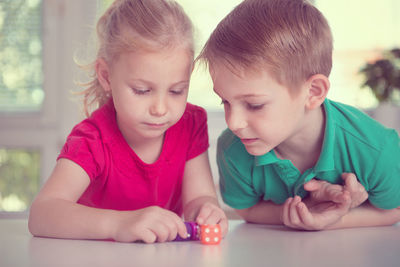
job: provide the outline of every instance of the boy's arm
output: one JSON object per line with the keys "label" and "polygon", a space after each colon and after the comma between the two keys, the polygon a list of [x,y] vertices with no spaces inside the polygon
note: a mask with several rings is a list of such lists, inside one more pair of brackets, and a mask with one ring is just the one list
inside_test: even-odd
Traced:
{"label": "boy's arm", "polygon": [[346,214],[338,221],[327,228],[328,229],[350,228],[355,227],[389,226],[394,224],[400,222],[400,207],[394,209],[388,210],[383,210],[375,207],[368,202],[366,202],[360,206],[356,208],[352,209]]}
{"label": "boy's arm", "polygon": [[[294,228],[310,230],[329,229],[345,228],[369,226],[378,226],[391,225],[400,221],[400,208],[388,210],[383,210],[375,207],[368,202],[364,201],[369,197],[364,188],[358,181],[355,175],[350,173],[345,173],[341,175],[345,182],[343,186],[330,184],[323,181],[312,180],[304,186],[306,190],[311,191],[310,198],[302,201],[297,197],[288,204],[286,202],[283,211],[284,224],[290,227]],[[340,199],[347,194],[351,197],[351,203],[349,209],[341,216],[337,217],[337,220],[329,224],[324,224],[322,219],[332,212],[332,206],[341,202]]]}
{"label": "boy's arm", "polygon": [[261,201],[253,206],[249,208],[243,209],[234,209],[242,218],[248,222],[253,223],[265,224],[278,225],[282,224],[281,212],[282,214],[282,205],[275,204],[271,201]]}
{"label": "boy's arm", "polygon": [[283,224],[291,228],[307,230],[315,230],[384,225],[390,225],[400,221],[400,209],[386,210],[382,210],[374,207],[369,203],[359,206],[368,196],[364,188],[357,180],[354,174],[345,173],[341,176],[345,182],[343,186],[330,184],[323,181],[313,180],[304,186],[311,192],[310,197],[303,201],[298,197],[290,198],[282,205],[278,205],[268,201],[262,201],[252,207],[237,211],[246,221],[255,223],[274,224]]}

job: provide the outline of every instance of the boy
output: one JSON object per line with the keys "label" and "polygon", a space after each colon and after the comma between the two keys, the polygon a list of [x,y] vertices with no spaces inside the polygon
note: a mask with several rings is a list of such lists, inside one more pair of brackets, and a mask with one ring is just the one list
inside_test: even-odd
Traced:
{"label": "boy", "polygon": [[[221,193],[224,201],[236,210],[248,222],[271,224],[283,224],[291,228],[313,230],[366,226],[389,225],[400,221],[400,141],[396,131],[386,128],[356,109],[326,98],[330,85],[328,79],[332,63],[332,38],[329,26],[322,14],[312,5],[303,0],[245,0],[221,21],[210,37],[199,57],[208,64],[215,91],[222,99],[228,129],[222,133],[218,141],[217,159],[219,168]],[[364,202],[367,197],[363,188],[368,192],[368,201]]]}

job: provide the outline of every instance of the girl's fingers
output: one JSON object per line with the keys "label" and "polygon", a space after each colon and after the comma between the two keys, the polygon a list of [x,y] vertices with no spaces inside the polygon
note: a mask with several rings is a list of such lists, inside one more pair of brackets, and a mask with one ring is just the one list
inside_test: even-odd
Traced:
{"label": "girl's fingers", "polygon": [[197,214],[196,222],[201,225],[202,224],[206,224],[206,222],[213,211],[213,208],[209,205],[203,205],[200,210],[198,216]]}
{"label": "girl's fingers", "polygon": [[157,238],[157,236],[155,232],[149,229],[145,229],[139,234],[141,235],[137,238],[148,244],[156,242]]}
{"label": "girl's fingers", "polygon": [[228,219],[225,217],[221,219],[219,223],[221,228],[222,236],[224,237],[228,232],[228,226],[229,228]]}

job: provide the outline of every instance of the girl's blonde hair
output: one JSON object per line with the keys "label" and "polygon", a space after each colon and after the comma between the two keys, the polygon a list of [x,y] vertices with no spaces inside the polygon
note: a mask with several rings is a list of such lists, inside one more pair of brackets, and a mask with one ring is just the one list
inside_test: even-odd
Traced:
{"label": "girl's blonde hair", "polygon": [[312,5],[305,0],[245,0],[239,5],[219,23],[196,60],[201,60],[209,66],[216,62],[223,63],[233,71],[240,73],[248,71],[257,72],[265,69],[279,82],[284,85],[295,88],[314,74],[323,74],[329,76],[332,65],[332,37],[329,25],[323,15]]}
{"label": "girl's blonde hair", "polygon": [[[188,47],[188,52],[194,57],[193,27],[191,21],[179,4],[174,1],[166,0],[115,0],[100,18],[97,23],[96,31],[97,29],[98,44],[97,59],[102,57],[109,65],[123,53],[141,50],[150,51],[156,51],[160,49],[177,45]],[[95,70],[95,62],[86,67],[91,73],[92,80],[85,84],[86,88],[82,93],[84,97],[83,103],[85,113],[88,117],[92,106],[99,107],[106,103],[110,97],[103,89],[98,80]]]}

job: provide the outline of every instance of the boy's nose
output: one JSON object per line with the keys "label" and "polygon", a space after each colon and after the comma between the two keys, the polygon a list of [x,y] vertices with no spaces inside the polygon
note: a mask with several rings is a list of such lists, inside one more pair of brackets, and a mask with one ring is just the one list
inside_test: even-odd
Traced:
{"label": "boy's nose", "polygon": [[231,111],[225,113],[225,118],[229,129],[234,132],[244,128],[247,127],[247,123],[245,115],[243,113],[242,115],[240,111],[229,110]]}
{"label": "boy's nose", "polygon": [[159,97],[155,99],[154,100],[151,107],[150,108],[150,113],[152,116],[156,116],[159,117],[164,116],[167,112],[167,106],[166,101],[161,97]]}

